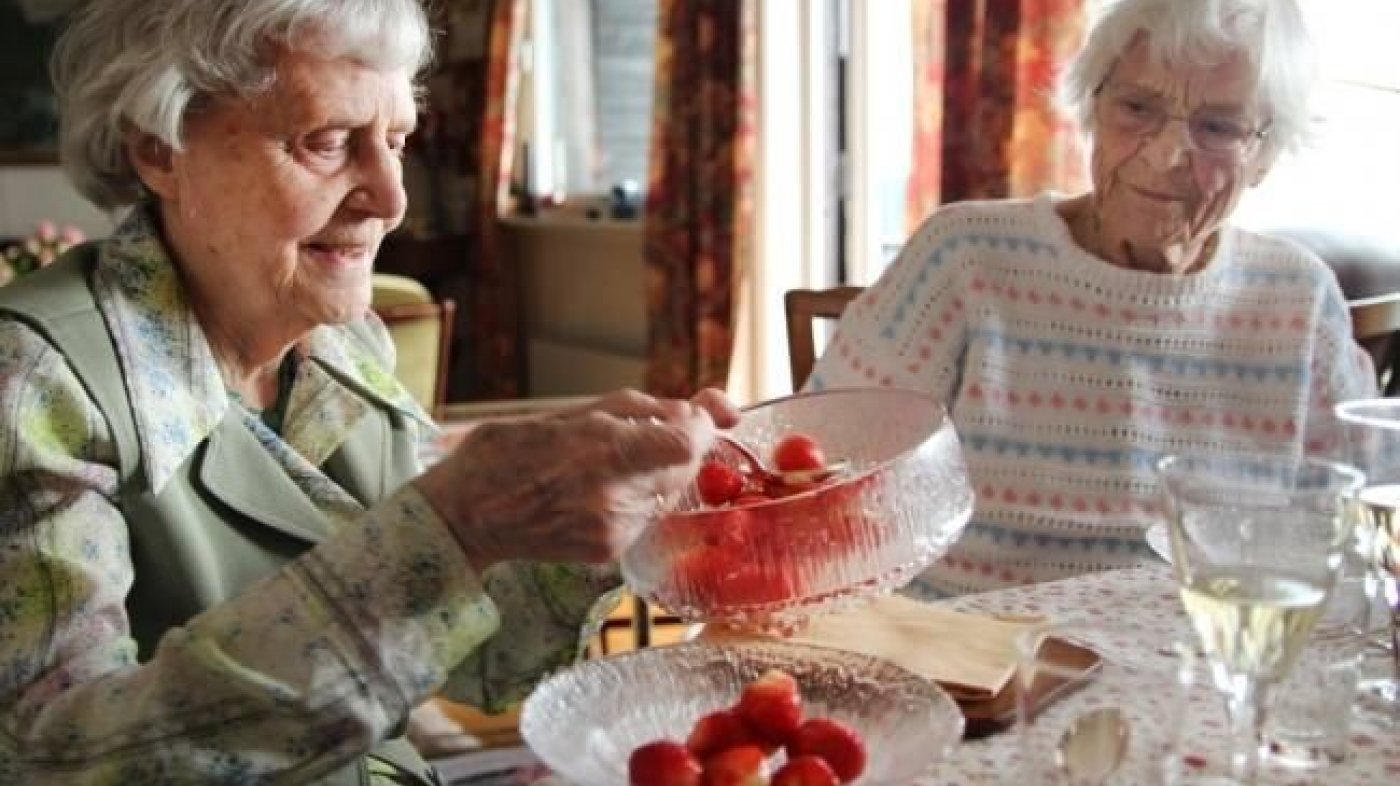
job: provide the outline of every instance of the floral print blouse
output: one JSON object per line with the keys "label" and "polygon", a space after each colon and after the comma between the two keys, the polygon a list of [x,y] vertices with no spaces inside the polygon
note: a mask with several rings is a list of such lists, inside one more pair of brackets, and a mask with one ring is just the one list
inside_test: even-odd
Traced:
{"label": "floral print blouse", "polygon": [[117,507],[117,452],[105,419],[61,355],[35,331],[14,319],[0,318],[0,771],[0,784],[132,784],[305,782],[343,765],[401,729],[408,710],[436,691],[495,711],[522,698],[544,673],[572,662],[616,594],[615,570],[512,562],[475,574],[443,521],[410,485],[367,509],[318,469],[371,406],[392,406],[431,425],[392,374],[392,345],[379,325],[380,347],[367,347],[343,328],[318,327],[296,349],[300,358],[278,434],[229,396],[150,215],[137,208],[101,247],[93,285],[95,299],[117,347],[148,482],[157,492],[226,416],[239,417],[335,527],[335,533],[278,571],[166,633],[149,659],[139,661],[124,602],[134,578],[126,522]]}

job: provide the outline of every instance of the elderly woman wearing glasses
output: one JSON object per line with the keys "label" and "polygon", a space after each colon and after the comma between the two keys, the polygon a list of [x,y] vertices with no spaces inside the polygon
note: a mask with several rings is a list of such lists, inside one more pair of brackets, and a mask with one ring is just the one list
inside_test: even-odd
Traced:
{"label": "elderly woman wearing glasses", "polygon": [[1104,8],[1063,79],[1064,95],[1092,140],[1092,191],[1083,195],[947,205],[928,219],[879,281],[851,305],[807,385],[813,389],[870,385],[903,386],[928,390],[945,399],[962,439],[978,500],[972,523],[959,543],[912,586],[915,593],[944,596],[1129,565],[1148,557],[1143,532],[1159,517],[1152,468],[1157,456],[1174,451],[1304,453],[1327,449],[1332,403],[1374,392],[1371,361],[1351,340],[1347,308],[1332,272],[1320,260],[1288,242],[1230,227],[1226,221],[1245,188],[1259,184],[1281,151],[1298,146],[1308,121],[1309,42],[1294,0],[1122,0]]}

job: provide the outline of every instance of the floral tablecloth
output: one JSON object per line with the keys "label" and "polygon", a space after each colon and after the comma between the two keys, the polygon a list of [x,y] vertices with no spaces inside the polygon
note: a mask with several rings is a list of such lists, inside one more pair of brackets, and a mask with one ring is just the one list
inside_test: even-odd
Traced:
{"label": "floral tablecloth", "polygon": [[[1151,632],[1138,641],[1109,643],[1096,649],[1106,658],[1130,666],[1160,667],[1172,654],[1175,642],[1194,640],[1169,567],[1162,565],[1086,575],[1066,580],[1005,590],[948,601],[951,606],[964,611],[1041,617],[1059,622],[1087,621],[1108,629],[1117,625]],[[1266,771],[1260,781],[1268,786],[1357,786],[1379,784],[1400,784],[1400,734],[1357,719],[1353,725],[1346,762],[1315,771]],[[1004,732],[985,739],[965,742],[912,786],[1031,786],[1019,780],[1017,742],[1013,732]],[[1190,692],[1185,717],[1189,718],[1180,755],[1189,767],[1202,764],[1214,773],[1227,761],[1228,736],[1222,698],[1204,681]],[[562,779],[551,775],[533,786],[569,786]],[[1160,695],[1144,695],[1139,698],[1148,707],[1166,704]],[[1082,690],[1095,690],[1092,684]]]}
{"label": "floral tablecloth", "polygon": [[[1082,576],[1067,580],[971,596],[950,602],[960,610],[990,613],[1038,615],[1057,621],[1088,621],[1108,627],[1118,624],[1153,631],[1153,637],[1102,653],[1130,664],[1162,658],[1174,643],[1193,637],[1168,566],[1154,566]],[[1342,786],[1400,783],[1400,735],[1357,718],[1353,725],[1347,762],[1311,772],[1266,772],[1262,782],[1284,786],[1311,784]],[[984,740],[966,742],[932,772],[916,781],[916,786],[967,786],[1015,783],[1016,743],[1013,734],[1004,733]],[[1225,762],[1227,734],[1221,697],[1204,683],[1191,693],[1182,757],[1189,762]],[[1143,703],[1161,703],[1161,696],[1142,696]]]}

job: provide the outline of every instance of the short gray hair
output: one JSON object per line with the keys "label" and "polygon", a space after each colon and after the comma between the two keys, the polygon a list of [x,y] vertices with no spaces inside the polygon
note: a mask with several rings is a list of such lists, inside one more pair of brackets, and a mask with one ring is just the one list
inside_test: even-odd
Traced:
{"label": "short gray hair", "polygon": [[1269,134],[1265,141],[1274,150],[1296,150],[1310,135],[1309,102],[1316,73],[1315,49],[1295,0],[1110,0],[1101,3],[1084,45],[1061,76],[1059,100],[1085,131],[1093,131],[1095,95],[1117,62],[1139,33],[1145,35],[1151,59],[1170,66],[1213,66],[1236,54],[1245,57],[1257,75],[1256,97],[1269,116]]}
{"label": "short gray hair", "polygon": [[124,150],[124,137],[131,127],[152,134],[178,151],[183,122],[190,111],[214,96],[254,96],[268,89],[274,82],[272,55],[280,48],[308,48],[327,57],[346,57],[383,70],[405,68],[417,76],[430,60],[432,44],[426,14],[418,0],[91,0],[76,14],[56,46],[51,64],[60,110],[60,154],[67,173],[82,194],[103,209],[116,209],[139,201],[142,186]]}

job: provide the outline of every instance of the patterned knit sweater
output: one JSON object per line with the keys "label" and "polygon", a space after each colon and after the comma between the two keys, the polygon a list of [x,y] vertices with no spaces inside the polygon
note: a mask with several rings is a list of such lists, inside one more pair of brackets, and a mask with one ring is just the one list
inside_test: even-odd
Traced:
{"label": "patterned knit sweater", "polygon": [[939,210],[919,229],[884,275],[848,308],[808,384],[809,389],[878,385],[922,389],[946,401],[957,428],[978,500],[967,532],[946,556],[910,585],[910,593],[931,597],[953,595],[1134,564],[1150,558],[1143,532],[1162,515],[1152,467],[1160,456],[1175,452],[1327,453],[1336,441],[1329,410],[1335,401],[1375,394],[1371,360],[1352,340],[1345,301],[1329,268],[1313,255],[1283,240],[1226,227],[1206,268],[1182,277],[1126,270],[1090,255],[1074,243],[1049,194],[1030,200],[958,203]]}

